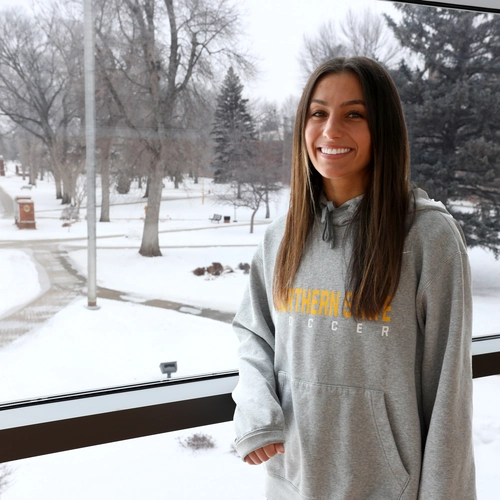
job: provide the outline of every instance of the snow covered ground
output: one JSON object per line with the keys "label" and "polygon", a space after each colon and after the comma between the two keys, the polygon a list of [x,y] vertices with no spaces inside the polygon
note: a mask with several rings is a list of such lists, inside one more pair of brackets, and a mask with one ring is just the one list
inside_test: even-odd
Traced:
{"label": "snow covered ground", "polygon": [[[145,259],[138,255],[145,202],[137,190],[129,195],[113,195],[112,223],[98,225],[98,257],[97,272],[99,285],[122,291],[125,302],[98,299],[99,311],[85,309],[86,299],[81,297],[54,316],[50,321],[0,350],[0,402],[43,395],[153,380],[162,378],[158,366],[161,361],[178,360],[178,376],[236,369],[236,341],[228,324],[191,314],[145,306],[140,303],[153,298],[186,303],[194,314],[201,307],[235,312],[247,278],[240,270],[211,280],[192,275],[192,269],[217,261],[235,268],[241,262],[249,262],[267,224],[263,211],[259,212],[255,235],[248,232],[249,210],[237,209],[237,223],[216,225],[207,220],[213,213],[234,216],[233,208],[215,205],[209,180],[197,185],[189,183],[185,189],[174,190],[167,184],[161,213],[160,236],[163,258]],[[213,426],[18,461],[8,466],[12,469],[11,486],[1,497],[9,500],[115,499],[131,500],[155,498],[241,500],[263,498],[263,468],[246,466],[232,452],[232,424]],[[14,175],[10,169],[6,178],[0,178],[0,187],[12,196],[28,194],[35,202],[37,231],[18,230],[10,219],[0,219],[0,316],[28,302],[41,292],[37,269],[31,258],[29,243],[53,241],[54,249],[67,251],[72,264],[82,275],[86,273],[86,221],[64,228],[60,219],[61,207],[55,200],[52,183],[47,179],[30,191],[21,190],[22,180]],[[500,376],[474,380],[475,393],[474,440],[478,473],[478,499],[496,500],[500,484],[498,465],[500,458]],[[481,249],[471,249],[470,256],[474,279],[475,335],[499,333],[500,327],[500,262]],[[181,446],[179,440],[200,431],[210,434],[218,445],[213,449],[194,452]],[[286,203],[284,196],[272,210],[272,218],[284,211]],[[38,366],[36,378],[26,366]]]}
{"label": "snow covered ground", "polygon": [[38,273],[35,264],[29,255],[18,250],[8,249],[4,249],[0,251],[0,295],[1,299],[0,304],[0,317],[18,307],[34,299],[40,292],[42,288],[39,279]]}

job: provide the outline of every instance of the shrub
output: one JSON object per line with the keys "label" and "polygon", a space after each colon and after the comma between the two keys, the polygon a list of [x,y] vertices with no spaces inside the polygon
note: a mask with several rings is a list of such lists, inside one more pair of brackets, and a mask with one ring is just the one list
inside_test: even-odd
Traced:
{"label": "shrub", "polygon": [[127,174],[123,173],[119,173],[116,180],[116,191],[120,194],[128,194],[130,190],[131,184],[131,180],[129,176]]}
{"label": "shrub", "polygon": [[237,268],[244,271],[244,274],[249,274],[250,269],[250,265],[247,263],[240,263]]}
{"label": "shrub", "polygon": [[205,274],[206,270],[206,268],[204,267],[199,267],[192,271],[196,276],[203,276]]}
{"label": "shrub", "polygon": [[214,439],[210,436],[206,434],[200,433],[196,433],[186,438],[178,438],[179,443],[182,447],[192,449],[190,450],[197,451],[203,449],[211,449],[216,447]]}
{"label": "shrub", "polygon": [[221,264],[217,262],[213,262],[212,265],[207,268],[207,272],[215,276],[219,276],[222,273],[224,269],[222,265]]}

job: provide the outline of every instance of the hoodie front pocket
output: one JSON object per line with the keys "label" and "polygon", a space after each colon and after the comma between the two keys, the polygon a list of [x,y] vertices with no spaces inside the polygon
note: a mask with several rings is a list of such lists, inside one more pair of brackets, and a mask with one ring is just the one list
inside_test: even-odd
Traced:
{"label": "hoodie front pocket", "polygon": [[313,383],[292,379],[283,371],[278,374],[281,403],[285,417],[285,453],[268,462],[268,474],[285,478],[300,492],[303,498],[337,500],[353,499],[374,500],[386,500],[399,499],[407,484],[409,477],[400,458],[388,418],[383,391],[352,387]]}

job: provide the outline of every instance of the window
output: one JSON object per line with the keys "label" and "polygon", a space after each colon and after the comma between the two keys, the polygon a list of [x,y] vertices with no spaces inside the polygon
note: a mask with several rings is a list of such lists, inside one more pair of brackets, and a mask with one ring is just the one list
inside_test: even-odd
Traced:
{"label": "window", "polygon": [[[52,12],[48,7],[35,18],[30,13],[0,11],[1,22],[8,26],[10,47],[41,47],[34,60],[22,62],[41,68],[29,82],[13,70],[3,71],[0,88],[10,99],[2,99],[1,143],[5,176],[0,175],[0,194],[4,216],[0,223],[0,297],[0,369],[4,382],[0,391],[0,432],[4,443],[2,461],[228,420],[233,413],[229,395],[236,379],[236,342],[229,326],[246,282],[245,269],[268,222],[286,210],[287,169],[295,100],[303,80],[295,55],[303,56],[302,67],[316,63],[302,47],[319,50],[315,33],[332,34],[333,22],[361,30],[387,12],[397,20],[401,13],[388,2],[359,2],[356,16],[316,19],[307,31],[302,29],[313,10],[310,3],[289,20],[296,38],[281,35],[276,22],[280,12],[263,18],[250,9],[248,26],[259,36],[249,43],[263,55],[271,45],[279,49],[263,63],[268,80],[278,80],[281,85],[266,87],[266,100],[257,101],[261,87],[236,65],[231,76],[229,60],[206,61],[194,80],[186,80],[185,66],[178,69],[178,85],[186,81],[185,94],[173,103],[165,98],[163,85],[169,59],[163,55],[171,41],[159,37],[147,69],[138,39],[140,22],[125,8],[112,12],[110,3],[96,3],[96,114],[97,218],[110,221],[97,223],[97,310],[87,309],[87,242],[86,200],[89,195],[83,174],[85,168],[84,77],[82,12],[74,6]],[[466,200],[449,192],[445,176],[439,188],[454,209],[476,224],[468,237],[490,236],[471,249],[475,314],[473,350],[476,376],[498,373],[500,350],[499,274],[500,263],[484,248],[493,237],[498,213],[498,170],[479,172],[457,166],[450,183],[482,188],[482,194],[468,190]],[[244,85],[240,97],[253,121],[244,134],[230,140],[253,145],[271,176],[252,194],[252,178],[236,181],[217,164],[212,132],[219,94]],[[386,26],[384,42],[372,49],[396,71],[402,50],[391,51],[393,34]],[[50,119],[40,125],[43,111],[23,103],[37,81],[46,100]],[[424,176],[429,150],[412,121],[409,128],[423,147],[415,153]],[[489,145],[500,135],[495,117],[478,116],[469,110],[478,123],[489,120]],[[227,35],[220,43],[224,50],[235,47],[243,53],[250,44]],[[164,29],[170,12],[158,10],[155,26]],[[246,206],[238,201],[238,186],[247,185],[249,200]],[[495,10],[490,0],[469,1],[467,6]],[[481,73],[473,77],[490,91],[495,84]],[[254,219],[251,195],[259,196],[265,193]],[[487,162],[489,153],[484,144],[471,143],[467,154],[484,149]],[[409,114],[419,103],[411,102],[410,82],[406,81]],[[423,79],[440,78],[440,72],[428,70]],[[407,61],[418,65],[423,54],[412,54]],[[138,254],[154,253],[158,247],[163,255],[149,259]],[[144,228],[152,229],[153,236],[144,244]],[[350,42],[337,30],[338,44]],[[269,197],[270,218],[266,218],[266,192]],[[363,17],[365,6],[371,7],[371,17]],[[234,165],[246,165],[236,154]],[[251,5],[275,8],[262,1]],[[270,23],[258,32],[257,23]],[[161,83],[154,95],[156,76]],[[217,173],[221,182],[212,182]],[[55,15],[60,22],[50,24]]]}

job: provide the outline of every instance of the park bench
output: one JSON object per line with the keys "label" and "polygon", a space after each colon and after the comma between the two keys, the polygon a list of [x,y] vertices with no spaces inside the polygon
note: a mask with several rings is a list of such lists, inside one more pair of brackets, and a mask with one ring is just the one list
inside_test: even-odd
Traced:
{"label": "park bench", "polygon": [[222,215],[218,214],[214,214],[213,217],[209,218],[210,221],[219,223],[221,221],[222,217]]}
{"label": "park bench", "polygon": [[28,185],[24,185],[20,188],[23,189],[27,189],[31,190],[33,187],[33,185],[29,184]]}

